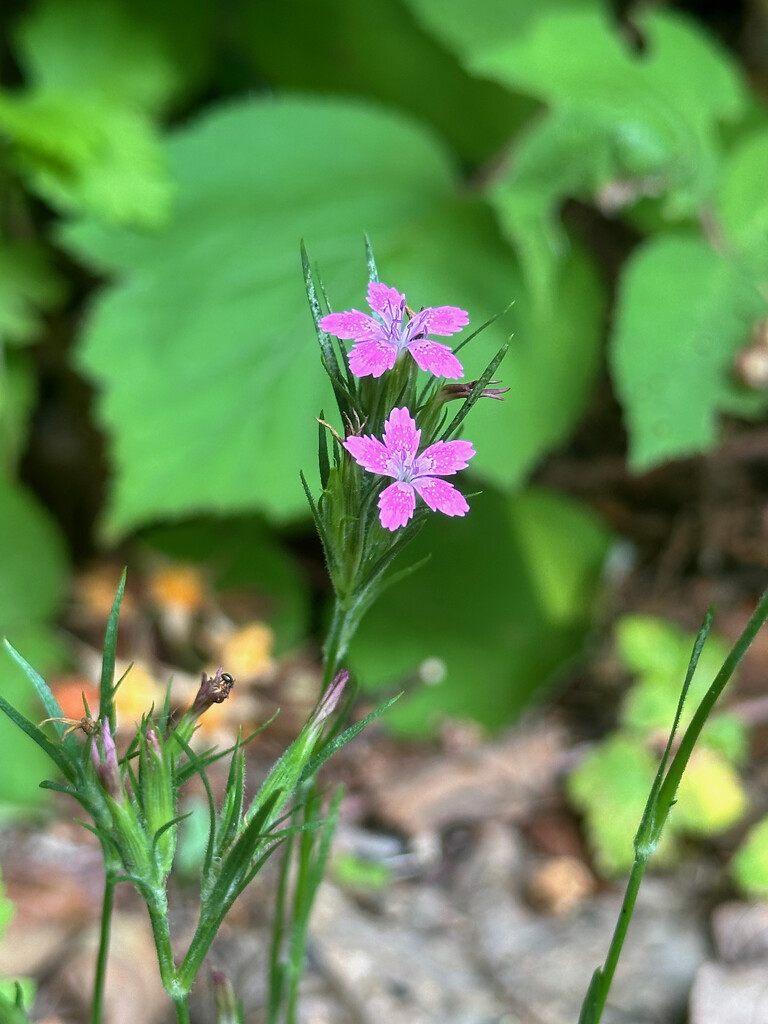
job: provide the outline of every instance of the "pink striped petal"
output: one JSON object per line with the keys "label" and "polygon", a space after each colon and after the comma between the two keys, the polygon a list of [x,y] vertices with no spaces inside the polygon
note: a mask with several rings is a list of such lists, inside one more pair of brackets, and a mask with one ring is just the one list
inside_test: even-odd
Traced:
{"label": "pink striped petal", "polygon": [[449,336],[459,331],[468,324],[469,320],[468,312],[458,307],[446,306],[426,308],[417,313],[408,324],[408,338],[415,337],[419,335],[430,335]]}
{"label": "pink striped petal", "polygon": [[464,374],[463,366],[448,346],[430,340],[418,340],[408,343],[407,348],[421,369],[432,373],[437,376],[453,379],[461,378]]}
{"label": "pink striped petal", "polygon": [[378,504],[380,511],[380,520],[384,528],[393,531],[405,525],[412,517],[415,506],[415,495],[413,486],[404,482],[397,481],[386,488],[380,495]]}
{"label": "pink striped petal", "polygon": [[441,479],[430,477],[424,477],[413,481],[413,486],[429,507],[434,511],[440,511],[449,516],[464,516],[470,508],[462,494],[450,483]]}
{"label": "pink striped petal", "polygon": [[349,365],[353,374],[358,377],[370,376],[377,378],[381,376],[394,365],[398,354],[396,346],[377,338],[358,342],[349,353]]}
{"label": "pink striped petal", "polygon": [[442,476],[451,475],[466,468],[469,460],[476,453],[471,442],[462,440],[455,440],[448,442],[437,442],[426,449],[415,461],[413,469],[416,475],[431,475]]}
{"label": "pink striped petal", "polygon": [[351,435],[342,443],[346,449],[362,467],[371,472],[383,475],[392,475],[387,468],[387,462],[389,454],[384,444],[379,440],[371,436],[357,436]]}
{"label": "pink striped petal", "polygon": [[417,427],[407,408],[394,408],[391,413],[385,425],[383,440],[389,452],[390,457],[402,454],[406,455],[409,461],[415,457],[420,443],[421,432]]}
{"label": "pink striped petal", "polygon": [[381,325],[369,315],[356,310],[329,314],[320,319],[320,328],[340,339],[366,339],[376,335],[381,329]]}
{"label": "pink striped petal", "polygon": [[378,282],[369,283],[367,298],[371,308],[388,320],[402,317],[402,312],[405,301],[405,295],[390,287]]}

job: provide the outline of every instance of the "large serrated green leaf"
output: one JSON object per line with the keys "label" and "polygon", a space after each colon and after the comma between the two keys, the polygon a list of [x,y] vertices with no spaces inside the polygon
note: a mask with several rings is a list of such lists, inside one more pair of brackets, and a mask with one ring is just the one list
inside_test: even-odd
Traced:
{"label": "large serrated green leaf", "polygon": [[[306,512],[297,473],[316,464],[314,414],[332,404],[307,310],[298,251],[303,236],[337,309],[361,305],[365,290],[364,231],[370,234],[383,278],[406,290],[415,306],[446,303],[467,307],[476,323],[500,311],[521,294],[519,273],[486,205],[461,195],[451,162],[432,140],[403,119],[360,104],[286,99],[266,103],[247,101],[220,108],[172,138],[167,151],[179,193],[170,226],[152,236],[82,224],[65,231],[66,243],[96,267],[119,272],[118,284],[105,290],[92,309],[79,363],[101,388],[99,415],[111,436],[117,471],[108,524],[114,534],[156,517],[194,512],[260,509],[282,520]],[[478,435],[490,441],[480,464],[489,477],[516,482],[546,447],[561,439],[579,412],[594,371],[600,304],[594,278],[577,258],[565,272],[557,313],[537,323],[523,302],[474,341],[464,356],[468,379],[479,375],[513,328],[522,341],[506,365],[518,376],[521,400],[472,412]]]}
{"label": "large serrated green leaf", "polygon": [[[520,492],[510,499],[492,491],[470,497],[470,511],[464,520],[451,520],[434,513],[408,550],[409,561],[430,553],[432,558],[413,575],[384,594],[367,615],[350,648],[350,664],[366,689],[390,685],[399,690],[407,680],[405,697],[388,713],[387,722],[403,733],[426,734],[445,716],[473,718],[490,728],[498,728],[520,713],[545,683],[580,647],[588,624],[588,615],[607,545],[607,533],[584,508],[555,494],[539,489]],[[419,681],[420,665],[425,680],[433,679],[442,664],[445,676],[436,686]]]}
{"label": "large serrated green leaf", "polygon": [[717,439],[717,412],[734,404],[731,364],[735,352],[749,340],[754,322],[765,315],[766,305],[749,275],[737,264],[692,235],[654,238],[635,251],[624,271],[620,288],[617,314],[611,340],[611,364],[615,385],[624,409],[629,434],[630,464],[638,472],[668,459],[695,454],[712,446]]}

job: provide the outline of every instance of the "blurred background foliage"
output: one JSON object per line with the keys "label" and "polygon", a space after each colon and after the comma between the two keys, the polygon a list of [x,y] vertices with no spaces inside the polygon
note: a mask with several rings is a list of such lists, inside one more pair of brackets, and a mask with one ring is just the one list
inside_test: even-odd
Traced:
{"label": "blurred background foliage", "polygon": [[[469,309],[474,327],[513,304],[465,353],[468,379],[475,378],[508,335],[514,342],[502,369],[507,401],[479,403],[467,432],[478,451],[466,489],[480,492],[466,521],[430,521],[411,553],[433,558],[370,613],[350,656],[364,687],[410,689],[391,721],[407,734],[428,734],[445,714],[473,717],[490,728],[508,722],[580,651],[592,619],[611,532],[589,507],[530,480],[549,454],[573,442],[595,397],[609,390],[621,410],[607,447],[623,451],[635,474],[716,446],[721,414],[756,419],[768,408],[768,191],[768,116],[758,93],[759,80],[714,32],[717,22],[674,4],[611,5],[593,0],[348,0],[215,3],[211,0],[42,0],[4,5],[0,99],[0,453],[0,628],[41,669],[63,657],[51,628],[62,603],[68,566],[116,549],[128,564],[137,539],[273,595],[278,642],[287,650],[321,630],[323,590],[298,473],[316,474],[316,416],[330,402],[303,290],[298,244],[304,239],[337,310],[362,305],[365,283],[364,232],[371,238],[383,280],[407,292],[411,306],[453,304]],[[765,10],[757,1],[743,15],[766,46]],[[16,684],[3,667],[3,692]]]}

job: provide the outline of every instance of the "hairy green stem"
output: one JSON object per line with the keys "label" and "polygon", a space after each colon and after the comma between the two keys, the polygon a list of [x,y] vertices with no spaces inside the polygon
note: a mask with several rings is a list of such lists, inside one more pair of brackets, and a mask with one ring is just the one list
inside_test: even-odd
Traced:
{"label": "hairy green stem", "polygon": [[343,606],[336,596],[331,623],[324,646],[324,669],[321,689],[321,693],[325,692],[339,669],[340,663],[346,652],[350,637],[350,626],[353,616],[353,610]]}
{"label": "hairy green stem", "polygon": [[167,910],[167,899],[165,891],[161,890],[152,897],[143,893],[148,908],[162,984],[174,1003],[177,1021],[181,1024],[187,1024],[189,1017],[187,999],[191,984],[182,980],[175,966],[173,956]]}
{"label": "hairy green stem", "polygon": [[177,1024],[190,1024],[190,1018],[186,994],[182,995],[179,995],[173,998]]}

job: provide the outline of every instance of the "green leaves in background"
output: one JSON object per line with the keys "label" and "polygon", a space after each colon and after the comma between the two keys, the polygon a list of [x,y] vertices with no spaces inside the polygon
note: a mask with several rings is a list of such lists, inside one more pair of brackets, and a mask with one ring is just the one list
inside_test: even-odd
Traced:
{"label": "green leaves in background", "polygon": [[[58,661],[60,653],[47,625],[58,609],[65,585],[66,565],[62,543],[54,525],[32,497],[15,483],[0,476],[0,634],[5,635],[29,658],[34,658],[44,671]],[[48,758],[8,719],[0,723],[0,747],[3,751],[3,771],[0,777],[0,814],[40,804],[45,798],[37,783],[49,772]],[[1,694],[24,714],[38,718],[38,708],[23,674],[6,659],[0,679]]]}
{"label": "green leaves in background", "polygon": [[26,342],[33,338],[39,330],[41,313],[56,306],[63,298],[64,286],[53,267],[50,251],[43,246],[30,242],[0,243],[0,338],[5,343],[16,344]]}
{"label": "green leaves in background", "polygon": [[0,94],[0,133],[9,139],[16,169],[29,187],[52,205],[64,212],[86,212],[110,222],[155,225],[165,219],[170,205],[171,191],[156,135],[150,121],[141,114],[107,101],[91,93],[76,94],[57,91],[13,95],[6,93]]}
{"label": "green leaves in background", "polygon": [[175,559],[196,564],[207,572],[214,587],[220,591],[235,591],[243,588],[263,599],[264,605],[262,616],[274,630],[278,655],[306,640],[309,627],[309,598],[306,579],[291,556],[270,533],[262,522],[250,516],[237,519],[199,520],[154,527],[142,532],[141,539],[149,546]]}
{"label": "green leaves in background", "polygon": [[737,390],[731,376],[731,364],[738,349],[748,343],[753,323],[766,312],[766,303],[753,282],[737,263],[692,236],[667,236],[651,239],[635,252],[626,266],[620,287],[619,304],[612,345],[612,368],[615,385],[625,411],[630,437],[630,465],[639,471],[666,459],[695,454],[712,446],[717,436],[717,412],[734,404]]}
{"label": "green leaves in background", "polygon": [[[633,840],[666,738],[674,718],[694,638],[669,621],[643,615],[624,616],[616,626],[616,651],[621,662],[636,678],[622,706],[619,730],[594,747],[567,780],[567,793],[574,804],[584,815],[585,828],[599,869],[609,876],[630,869],[634,859]],[[748,809],[748,798],[736,767],[747,755],[747,735],[743,722],[727,712],[713,715],[703,729],[700,746],[694,752],[683,775],[673,813],[663,834],[660,852],[668,862],[678,854],[678,835],[708,836],[718,834],[741,820]],[[680,719],[680,729],[684,731],[730,649],[722,638],[710,634],[701,652]]]}
{"label": "green leaves in background", "polygon": [[[158,225],[167,215],[172,195],[152,117],[184,87],[183,63],[173,64],[171,34],[162,38],[163,17],[147,18],[148,7],[142,3],[144,19],[135,5],[87,0],[44,0],[16,25],[15,38],[19,59],[26,76],[26,88],[0,92],[0,131],[10,143],[10,159],[26,184],[54,206],[66,212],[87,212],[110,222]],[[189,25],[195,24],[193,13],[183,19]],[[88,39],[98,39],[98,45],[88,45]]]}
{"label": "green leaves in background", "polygon": [[[406,695],[388,712],[387,723],[403,734],[428,735],[443,717],[471,717],[493,730],[512,720],[544,686],[555,671],[579,651],[589,624],[589,611],[608,544],[607,533],[584,508],[553,493],[537,489],[517,493],[511,499],[491,490],[470,498],[471,511],[461,522],[434,516],[408,548],[408,559],[412,564],[429,555],[429,561],[405,581],[385,592],[363,622],[350,648],[350,664],[365,688],[399,690],[405,682]],[[441,675],[443,665],[445,677],[431,687],[423,681]]]}
{"label": "green leaves in background", "polygon": [[[119,273],[117,285],[105,290],[93,309],[80,354],[81,366],[101,387],[99,414],[112,439],[117,475],[107,524],[113,535],[166,514],[255,509],[286,520],[306,512],[297,470],[316,464],[316,438],[311,416],[330,404],[302,289],[297,240],[304,235],[337,310],[364,304],[363,232],[370,233],[383,279],[405,290],[415,306],[447,303],[469,308],[475,324],[505,308],[521,292],[520,277],[485,205],[461,196],[450,162],[436,144],[407,121],[358,104],[283,99],[266,103],[244,102],[219,109],[170,140],[167,154],[179,192],[170,225],[152,237],[83,223],[65,231],[65,244],[95,267]],[[522,339],[502,372],[514,389],[511,401],[480,410],[475,419],[479,469],[503,484],[516,483],[540,455],[569,432],[586,399],[595,367],[601,295],[585,259],[577,254],[563,270],[562,301],[556,312],[535,320],[523,301],[465,351],[467,375],[479,375],[512,326]]]}
{"label": "green leaves in background", "polygon": [[[6,1024],[21,1024],[29,1019],[24,1012],[16,1008],[17,981],[0,977],[0,1018]],[[14,914],[15,908],[11,902],[6,896],[2,876],[0,874],[0,938],[2,938]],[[21,979],[20,983],[22,992],[24,1006],[31,1007],[34,999],[35,984],[29,979]]]}
{"label": "green leaves in background", "polygon": [[241,5],[238,40],[262,77],[278,89],[354,95],[376,100],[432,126],[461,159],[473,162],[492,158],[535,106],[530,100],[468,74],[431,34],[421,29],[401,0],[380,0],[363,4],[355,0],[327,0],[321,5],[314,0],[284,0],[279,4],[258,3]]}
{"label": "green leaves in background", "polygon": [[14,34],[17,56],[27,79],[45,92],[84,93],[98,94],[109,103],[148,112],[161,112],[197,84],[208,61],[212,30],[216,21],[214,7],[206,0],[171,0],[160,5],[148,0],[38,0],[30,14],[20,21]]}
{"label": "green leaves in background", "polygon": [[[570,801],[584,815],[584,825],[598,869],[606,876],[618,875],[631,867],[634,859],[633,840],[655,776],[659,759],[630,737],[617,733],[605,740],[586,756],[568,778],[566,788]],[[667,828],[654,855],[657,863],[668,862],[674,855],[671,830]]]}
{"label": "green leaves in background", "polygon": [[410,0],[420,17],[456,51],[468,70],[546,103],[550,110],[529,124],[516,141],[507,170],[498,176],[490,192],[504,229],[519,251],[529,283],[539,303],[551,295],[554,272],[568,245],[559,222],[559,207],[568,196],[595,202],[609,212],[634,203],[644,195],[663,196],[666,216],[677,218],[691,214],[714,192],[719,155],[718,122],[741,115],[747,97],[734,62],[693,24],[663,12],[638,19],[644,51],[638,52],[608,6],[589,2],[552,2],[538,5],[506,4],[503,12],[494,0],[482,0],[476,5],[438,4],[432,0]]}
{"label": "green leaves in background", "polygon": [[739,888],[751,898],[762,899],[768,898],[768,817],[764,817],[752,827],[740,849],[735,854],[731,863],[731,872]]}
{"label": "green leaves in background", "polygon": [[729,153],[725,162],[716,200],[717,223],[724,236],[724,241],[728,251],[764,285],[768,280],[768,198],[765,187],[765,168],[768,161],[768,125],[761,130],[751,133],[740,140]]}

